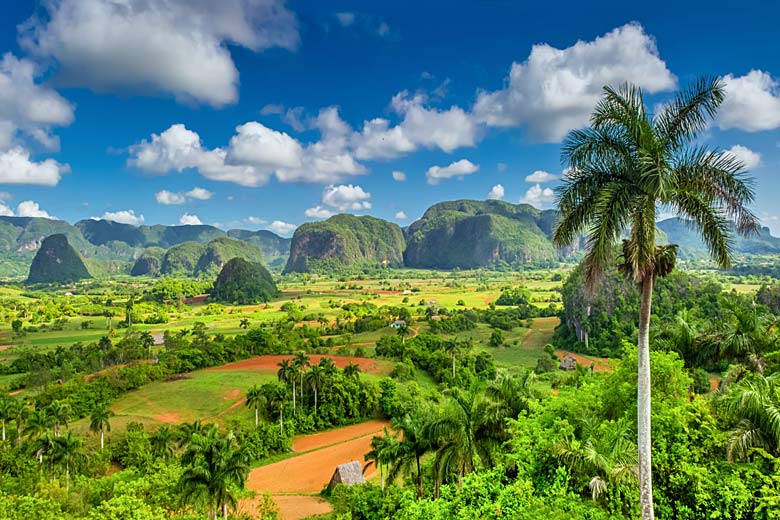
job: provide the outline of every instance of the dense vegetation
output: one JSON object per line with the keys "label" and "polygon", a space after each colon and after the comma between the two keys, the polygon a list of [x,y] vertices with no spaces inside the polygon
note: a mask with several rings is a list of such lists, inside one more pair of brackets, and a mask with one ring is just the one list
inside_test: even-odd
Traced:
{"label": "dense vegetation", "polygon": [[26,282],[30,284],[41,283],[65,283],[77,281],[91,277],[83,261],[76,250],[69,243],[65,234],[54,234],[44,239],[32,262]]}
{"label": "dense vegetation", "polygon": [[296,230],[292,239],[290,254],[285,271],[290,272],[325,271],[357,265],[381,265],[397,267],[403,265],[403,254],[405,243],[402,230],[397,225],[374,217],[339,214],[324,221],[305,223]]}
{"label": "dense vegetation", "polygon": [[225,263],[218,277],[210,294],[210,299],[219,302],[237,304],[253,304],[267,301],[278,296],[279,292],[271,275],[260,263],[248,261],[240,257],[236,257]]}

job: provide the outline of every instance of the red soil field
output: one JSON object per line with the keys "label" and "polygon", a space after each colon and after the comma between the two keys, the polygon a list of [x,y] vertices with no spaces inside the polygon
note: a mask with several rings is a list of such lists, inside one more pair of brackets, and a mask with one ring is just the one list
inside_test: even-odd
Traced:
{"label": "red soil field", "polygon": [[9,349],[12,348],[12,345],[0,345],[0,351],[4,351]]}
{"label": "red soil field", "polygon": [[585,367],[590,367],[592,363],[594,366],[594,371],[609,371],[613,370],[610,360],[606,358],[587,356],[566,351],[556,351],[557,356],[561,360],[567,355],[572,357],[581,365]]}
{"label": "red soil field", "polygon": [[[247,483],[248,488],[259,493],[271,493],[284,520],[296,520],[331,511],[327,502],[316,496],[328,483],[337,465],[355,460],[366,463],[363,456],[370,448],[371,438],[389,424],[382,421],[371,421],[366,423],[350,426],[327,432],[298,437],[293,442],[293,450],[302,454],[279,462],[257,468],[251,471]],[[375,471],[373,467],[365,473],[368,479]]]}
{"label": "red soil field", "polygon": [[[362,372],[369,374],[382,375],[389,373],[392,369],[391,363],[383,362],[369,358],[361,358],[341,356],[323,355],[310,355],[310,363],[313,365],[318,364],[323,357],[332,359],[338,368],[342,368],[346,367],[350,361],[358,365]],[[277,364],[286,359],[293,359],[294,355],[271,355],[256,357],[224,365],[209,370],[247,370],[270,371],[275,372],[278,368]]]}

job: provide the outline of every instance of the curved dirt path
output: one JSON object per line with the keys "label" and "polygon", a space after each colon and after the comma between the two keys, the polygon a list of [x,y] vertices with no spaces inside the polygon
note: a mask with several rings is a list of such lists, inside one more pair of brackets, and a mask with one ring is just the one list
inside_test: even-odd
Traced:
{"label": "curved dirt path", "polygon": [[[254,469],[250,472],[246,487],[259,493],[268,493],[272,495],[280,511],[282,520],[297,520],[318,514],[324,514],[331,510],[330,504],[317,495],[323,490],[330,480],[336,467],[340,464],[356,460],[365,465],[364,454],[369,451],[372,437],[382,431],[384,427],[390,425],[385,421],[371,421],[364,423],[296,438],[293,442],[293,450],[299,454],[287,459]],[[253,511],[254,504],[248,504],[248,510]],[[365,476],[369,478],[373,472],[369,470]]]}

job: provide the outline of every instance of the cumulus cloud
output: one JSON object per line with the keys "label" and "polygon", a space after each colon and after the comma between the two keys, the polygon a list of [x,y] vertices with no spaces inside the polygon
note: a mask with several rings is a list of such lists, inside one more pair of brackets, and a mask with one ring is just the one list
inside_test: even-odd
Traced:
{"label": "cumulus cloud", "polygon": [[21,147],[15,147],[0,153],[0,183],[9,184],[25,184],[49,186],[56,186],[61,178],[62,174],[70,171],[69,166],[50,159],[39,162],[31,160],[29,151]]}
{"label": "cumulus cloud", "polygon": [[335,212],[320,205],[318,205],[313,207],[305,209],[304,213],[307,218],[322,219],[327,219],[335,214]]}
{"label": "cumulus cloud", "polygon": [[128,224],[138,226],[144,222],[144,217],[142,214],[136,215],[134,210],[122,210],[114,212],[105,212],[100,218],[124,224]]}
{"label": "cumulus cloud", "polygon": [[179,218],[179,225],[202,225],[202,222],[197,215],[185,213]]}
{"label": "cumulus cloud", "polygon": [[12,209],[4,203],[0,201],[0,216],[14,216],[14,213]]}
{"label": "cumulus cloud", "polygon": [[363,210],[372,208],[370,201],[371,194],[367,192],[359,185],[341,185],[337,186],[331,185],[325,188],[322,198],[323,203],[340,211],[357,210]]}
{"label": "cumulus cloud", "polygon": [[231,138],[228,151],[227,159],[230,164],[250,164],[258,168],[272,171],[279,168],[295,168],[300,167],[302,161],[303,149],[299,142],[285,133],[276,131],[256,122],[249,122],[236,128],[237,134]]}
{"label": "cumulus cloud", "polygon": [[421,95],[410,96],[406,90],[393,97],[391,107],[402,119],[399,124],[392,126],[389,120],[384,118],[377,118],[364,122],[362,130],[353,136],[353,145],[357,159],[386,159],[398,157],[421,148],[439,149],[449,153],[460,147],[475,146],[481,131],[472,116],[459,107],[453,106],[447,110],[425,107],[425,97]]}
{"label": "cumulus cloud", "polygon": [[525,181],[531,183],[544,183],[551,182],[560,178],[559,176],[542,170],[538,170],[527,176],[526,175]]}
{"label": "cumulus cloud", "polygon": [[443,179],[449,179],[455,177],[462,178],[479,170],[479,166],[465,159],[461,159],[444,167],[438,166],[431,166],[426,172],[427,184],[436,185]]}
{"label": "cumulus cloud", "polygon": [[18,204],[16,210],[16,215],[20,217],[36,217],[50,219],[56,219],[56,217],[52,216],[46,211],[42,209],[38,203],[31,200],[23,201]]}
{"label": "cumulus cloud", "polygon": [[761,154],[741,145],[734,145],[729,149],[724,151],[723,153],[733,156],[737,159],[742,162],[746,170],[751,170],[757,168],[761,163]]}
{"label": "cumulus cloud", "polygon": [[505,195],[505,190],[502,184],[495,184],[491,189],[487,196],[488,199],[494,200],[498,200],[502,199]]}
{"label": "cumulus cloud", "polygon": [[267,229],[279,235],[287,237],[291,235],[295,230],[297,226],[293,224],[278,220],[274,220],[270,225],[268,225]]}
{"label": "cumulus cloud", "polygon": [[254,216],[250,216],[245,219],[246,223],[257,226],[267,224],[267,221],[258,217]]}
{"label": "cumulus cloud", "polygon": [[540,184],[533,185],[520,200],[521,203],[529,204],[537,208],[542,208],[554,202],[555,198],[555,192],[550,188],[542,188]]}
{"label": "cumulus cloud", "polygon": [[354,24],[356,18],[354,12],[339,12],[334,15],[338,21],[343,27],[347,27]]}
{"label": "cumulus cloud", "polygon": [[178,205],[186,203],[186,197],[181,193],[177,193],[166,190],[161,190],[155,194],[155,198],[157,203],[165,205]]}
{"label": "cumulus cloud", "polygon": [[192,199],[201,200],[209,200],[213,195],[213,193],[203,188],[199,187],[194,187],[193,189],[185,193],[185,196]]}
{"label": "cumulus cloud", "polygon": [[395,218],[399,220],[404,220],[408,218],[407,214],[403,211],[399,211],[395,214]]}
{"label": "cumulus cloud", "polygon": [[43,3],[47,15],[34,17],[21,27],[20,45],[33,55],[55,59],[59,64],[59,81],[68,86],[87,87],[97,91],[151,91],[173,94],[179,101],[195,101],[220,106],[237,101],[239,75],[230,55],[228,45],[240,46],[256,52],[273,47],[295,49],[299,43],[296,17],[284,6],[284,0],[223,0],[218,2],[183,0],[60,0]]}
{"label": "cumulus cloud", "polygon": [[558,49],[546,44],[534,45],[528,58],[521,63],[512,64],[505,88],[492,92],[479,92],[473,111],[475,119],[490,126],[507,127],[525,126],[533,139],[546,142],[559,142],[570,129],[584,126],[601,94],[603,85],[615,85],[626,81],[636,84],[649,93],[670,90],[676,86],[676,79],[659,56],[655,41],[639,24],[631,22],[589,42],[579,41],[566,49]]}
{"label": "cumulus cloud", "polygon": [[718,127],[724,130],[734,128],[746,131],[753,132],[780,128],[780,81],[771,77],[769,73],[758,70],[752,70],[747,75],[736,77],[730,74],[723,78],[725,84],[726,96],[718,112],[716,123]]}
{"label": "cumulus cloud", "polygon": [[404,172],[400,171],[393,171],[391,175],[394,180],[398,182],[402,182],[406,180],[407,178],[406,174]]}
{"label": "cumulus cloud", "polygon": [[53,90],[35,83],[38,72],[34,63],[26,59],[18,59],[13,54],[5,53],[0,61],[0,151],[19,145],[15,142],[18,133],[22,133],[42,145],[47,149],[55,150],[59,148],[59,141],[56,136],[51,136],[51,128],[57,126],[66,126],[72,123],[74,119],[73,107],[70,103]]}

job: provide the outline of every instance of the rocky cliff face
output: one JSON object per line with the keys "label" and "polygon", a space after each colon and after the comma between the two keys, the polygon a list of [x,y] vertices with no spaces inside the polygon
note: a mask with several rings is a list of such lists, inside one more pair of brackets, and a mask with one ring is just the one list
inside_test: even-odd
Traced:
{"label": "rocky cliff face", "polygon": [[86,278],[90,278],[90,274],[78,253],[69,243],[67,237],[63,234],[55,234],[44,239],[32,262],[26,283],[65,283],[77,281]]}

